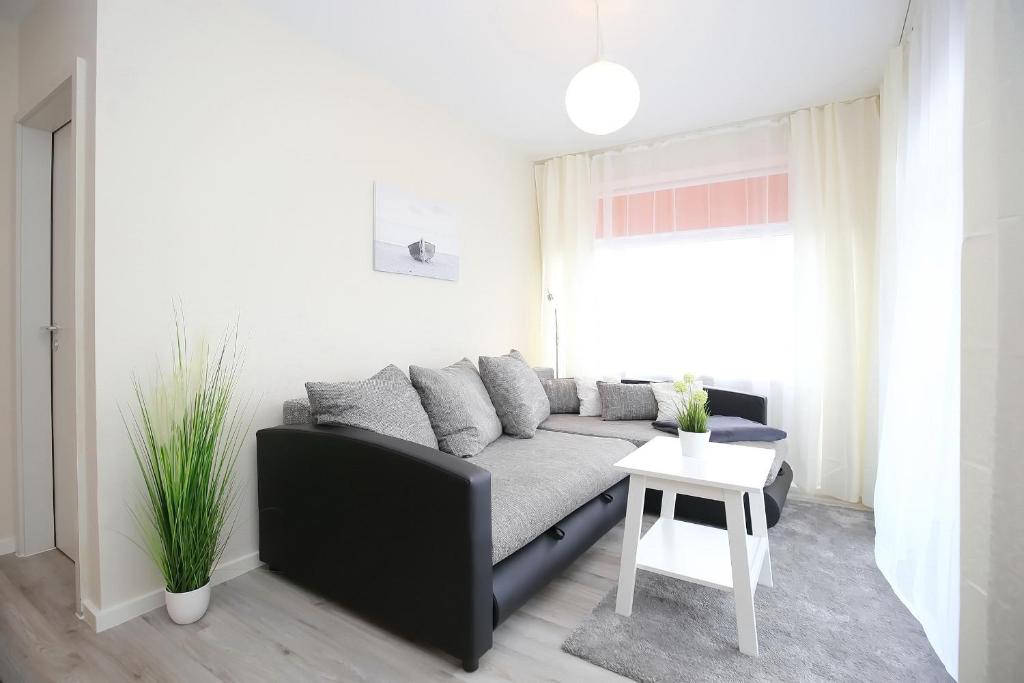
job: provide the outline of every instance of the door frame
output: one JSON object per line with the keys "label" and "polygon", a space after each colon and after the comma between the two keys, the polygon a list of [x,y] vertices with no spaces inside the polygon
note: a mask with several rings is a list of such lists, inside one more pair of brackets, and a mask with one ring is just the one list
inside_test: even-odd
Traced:
{"label": "door frame", "polygon": [[[52,440],[49,454],[25,447],[26,441],[39,436],[41,420],[38,401],[31,401],[32,370],[24,367],[26,335],[39,331],[27,329],[26,310],[40,304],[29,290],[30,274],[42,267],[52,277],[48,254],[33,253],[26,238],[30,231],[51,230],[50,213],[52,182],[37,182],[44,166],[51,169],[52,133],[70,121],[72,138],[74,205],[73,237],[74,263],[73,377],[69,378],[75,392],[73,437],[76,466],[78,558],[75,564],[76,613],[82,615],[82,586],[92,559],[87,537],[88,505],[86,481],[86,371],[85,336],[88,320],[86,316],[86,141],[87,137],[86,62],[78,57],[67,76],[45,97],[17,118],[16,133],[15,321],[16,461],[16,555],[27,556],[54,548]],[[51,425],[47,415],[44,424]]]}

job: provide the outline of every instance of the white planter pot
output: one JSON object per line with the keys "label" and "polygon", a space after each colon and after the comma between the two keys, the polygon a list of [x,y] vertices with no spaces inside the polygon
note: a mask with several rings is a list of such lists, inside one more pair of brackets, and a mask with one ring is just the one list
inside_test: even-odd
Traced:
{"label": "white planter pot", "polygon": [[699,457],[703,454],[706,444],[709,443],[710,435],[710,431],[702,433],[696,433],[679,431],[679,440],[683,457]]}
{"label": "white planter pot", "polygon": [[167,611],[172,621],[181,625],[194,623],[204,616],[209,606],[211,590],[210,582],[207,582],[204,586],[192,591],[181,593],[171,593],[165,589],[165,602]]}

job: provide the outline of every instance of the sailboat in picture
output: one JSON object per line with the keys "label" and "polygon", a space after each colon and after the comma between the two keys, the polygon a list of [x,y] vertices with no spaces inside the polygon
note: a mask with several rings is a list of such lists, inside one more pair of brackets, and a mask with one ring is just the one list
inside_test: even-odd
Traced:
{"label": "sailboat in picture", "polygon": [[408,245],[409,252],[413,259],[425,263],[429,263],[434,257],[436,250],[436,245],[427,241],[421,237],[419,240]]}

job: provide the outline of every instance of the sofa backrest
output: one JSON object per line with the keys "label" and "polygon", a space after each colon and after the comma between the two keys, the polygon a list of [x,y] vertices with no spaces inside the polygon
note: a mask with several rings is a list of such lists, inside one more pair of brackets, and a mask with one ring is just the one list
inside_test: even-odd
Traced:
{"label": "sofa backrest", "polygon": [[[283,404],[283,424],[290,425],[313,424],[313,420],[311,415],[310,404],[308,398],[303,397],[285,400]],[[554,374],[552,368],[538,367],[534,369],[541,379],[546,379],[553,378]]]}
{"label": "sofa backrest", "polygon": [[310,424],[314,422],[311,415],[310,404],[307,397],[284,400],[283,407],[283,416],[285,425],[291,425]]}

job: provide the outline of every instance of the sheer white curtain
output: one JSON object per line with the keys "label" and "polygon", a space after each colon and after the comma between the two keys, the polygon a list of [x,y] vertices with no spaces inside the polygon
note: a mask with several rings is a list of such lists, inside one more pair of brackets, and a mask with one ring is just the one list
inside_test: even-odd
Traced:
{"label": "sheer white curtain", "polygon": [[878,98],[873,97],[799,111],[790,116],[790,193],[795,252],[796,326],[794,350],[795,399],[790,449],[799,454],[799,467],[794,463],[795,482],[807,493],[872,505],[875,459],[870,392],[873,385],[876,208],[879,122]]}
{"label": "sheer white curtain", "polygon": [[876,527],[876,562],[896,592],[920,622],[940,658],[953,676],[957,674],[959,597],[960,258],[963,230],[963,9],[959,0],[915,0],[905,44],[892,55],[882,87],[882,158],[879,245],[879,459],[875,501]]}
{"label": "sheer white curtain", "polygon": [[[790,433],[787,456],[802,492],[870,502],[873,466],[867,394],[870,384],[878,114],[876,97],[802,112],[790,117],[719,129],[592,155],[555,159],[538,166],[537,177],[546,285],[560,301],[565,374],[675,376],[690,370],[718,385],[767,395],[770,423]],[[706,221],[693,221],[694,206],[685,197],[704,187]],[[772,178],[783,210],[770,208]],[[716,210],[715,192],[727,198]]]}
{"label": "sheer white curtain", "polygon": [[[674,376],[690,370],[718,385],[767,395],[770,422],[789,432],[788,457],[801,492],[871,503],[875,469],[873,402],[876,202],[878,163],[878,98],[867,99],[804,110],[785,118],[732,127],[592,155],[589,165],[589,190],[584,185],[586,158],[582,155],[549,161],[537,168],[546,287],[567,292],[560,312],[574,316],[562,343],[568,374]],[[704,186],[707,220],[694,226],[692,191]],[[782,179],[783,211],[769,209],[772,179]],[[715,194],[726,198],[716,209]]]}
{"label": "sheer white curtain", "polygon": [[787,133],[786,119],[765,120],[672,137],[654,142],[632,145],[624,148],[595,154],[592,161],[592,179],[597,193],[606,194],[623,189],[657,187],[666,184],[743,176],[757,170],[776,170],[785,168],[787,161]]}
{"label": "sheer white curtain", "polygon": [[556,366],[555,314],[557,308],[559,345],[557,364],[562,376],[585,375],[593,370],[593,323],[598,303],[593,295],[594,213],[595,198],[592,190],[589,155],[579,154],[549,160],[534,167],[541,239],[543,302],[542,308],[544,363],[552,367]]}
{"label": "sheer white curtain", "polygon": [[966,4],[964,131],[965,176],[962,300],[961,481],[961,574],[959,678],[964,681],[1018,681],[1024,668],[1024,649],[1019,645],[1024,628],[1024,498],[1020,493],[1024,478],[1024,356],[1024,218],[1021,185],[1024,172],[1024,15],[1021,3],[1002,0],[974,0]]}

